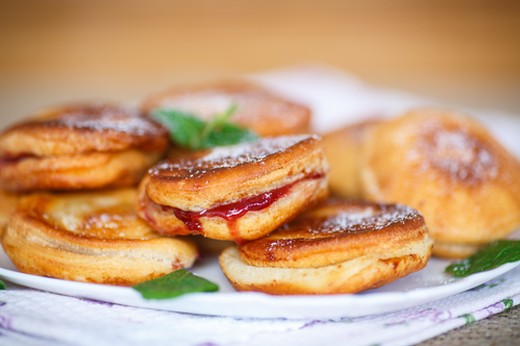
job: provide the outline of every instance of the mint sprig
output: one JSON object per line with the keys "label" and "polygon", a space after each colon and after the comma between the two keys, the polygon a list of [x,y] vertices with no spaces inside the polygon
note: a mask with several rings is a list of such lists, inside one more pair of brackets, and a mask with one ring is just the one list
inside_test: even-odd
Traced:
{"label": "mint sprig", "polygon": [[506,263],[515,262],[520,260],[520,240],[499,240],[491,243],[473,255],[461,261],[453,263],[446,268],[445,271],[456,277],[465,277],[475,273],[486,271],[496,268]]}
{"label": "mint sprig", "polygon": [[132,288],[136,290],[146,299],[165,299],[174,298],[187,293],[204,292],[213,292],[218,291],[219,287],[214,283],[201,277],[195,275],[188,271],[181,269],[168,274],[162,277],[144,282],[134,286]]}
{"label": "mint sprig", "polygon": [[237,105],[233,104],[223,112],[215,114],[208,122],[201,119],[194,114],[180,110],[170,109],[158,109],[153,112],[153,117],[168,129],[172,141],[178,145],[185,148],[194,150],[205,149],[217,146],[223,146],[256,140],[258,136],[249,130],[228,122],[237,109]]}
{"label": "mint sprig", "polygon": [[0,290],[5,290],[7,289],[5,284],[4,282],[0,280]]}

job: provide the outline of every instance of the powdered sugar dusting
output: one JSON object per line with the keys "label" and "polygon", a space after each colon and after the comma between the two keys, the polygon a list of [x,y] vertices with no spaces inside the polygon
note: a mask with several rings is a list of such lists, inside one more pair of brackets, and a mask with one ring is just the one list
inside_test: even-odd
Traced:
{"label": "powdered sugar dusting", "polygon": [[318,225],[309,230],[312,234],[356,233],[359,233],[380,230],[396,224],[403,224],[409,221],[416,219],[420,216],[416,210],[410,207],[403,205],[379,205],[376,207],[369,207],[355,211],[344,211],[339,213],[324,220]]}
{"label": "powdered sugar dusting", "polygon": [[162,128],[148,119],[140,116],[134,111],[117,106],[109,105],[96,104],[92,105],[86,105],[72,106],[67,108],[55,118],[45,121],[46,126],[64,126],[68,128],[83,129],[89,129],[99,131],[104,131],[108,130],[138,135],[155,135],[158,131],[162,131]]}
{"label": "powdered sugar dusting", "polygon": [[408,158],[413,161],[418,161],[421,172],[432,169],[446,176],[451,180],[471,184],[486,180],[495,178],[498,173],[498,164],[491,150],[488,145],[474,135],[462,128],[442,128],[438,123],[428,126],[419,134],[416,148],[410,152]]}
{"label": "powdered sugar dusting", "polygon": [[214,149],[207,155],[201,159],[214,163],[231,164],[239,165],[246,163],[262,161],[266,157],[286,150],[299,142],[311,137],[307,135],[302,135],[298,136],[287,136],[267,138],[254,142],[243,145],[238,145],[226,147],[219,147]]}
{"label": "powdered sugar dusting", "polygon": [[276,96],[256,85],[248,83],[226,81],[224,84],[208,85],[202,88],[172,94],[166,96],[159,101],[155,108],[161,108],[174,109],[192,113],[201,118],[208,119],[217,113],[223,112],[233,104],[237,104],[237,110],[231,120],[243,125],[255,127],[255,123],[266,121],[275,121],[286,125],[298,123],[302,110],[297,106]]}
{"label": "powdered sugar dusting", "polygon": [[178,162],[173,162],[165,161],[157,165],[150,170],[150,175],[157,175],[164,171],[180,171],[186,174],[190,177],[195,177],[200,176],[210,170],[226,169],[252,163],[260,163],[268,157],[284,151],[300,142],[310,138],[314,138],[314,136],[308,135],[299,135],[295,136],[284,136],[268,138],[264,138],[257,141],[230,146],[213,148],[207,155],[191,160],[182,160]]}
{"label": "powdered sugar dusting", "polygon": [[160,108],[173,109],[195,114],[199,117],[205,119],[209,119],[215,114],[224,112],[234,103],[233,99],[228,96],[211,93],[203,93],[199,94],[187,94],[165,99],[160,103]]}

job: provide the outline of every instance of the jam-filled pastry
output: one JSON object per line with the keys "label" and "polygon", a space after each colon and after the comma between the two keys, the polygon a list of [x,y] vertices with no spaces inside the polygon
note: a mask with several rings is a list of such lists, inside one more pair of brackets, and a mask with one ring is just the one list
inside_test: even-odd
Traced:
{"label": "jam-filled pastry", "polygon": [[319,137],[310,135],[298,135],[266,138],[255,141],[227,147],[218,147],[207,151],[195,153],[193,159],[170,160],[162,161],[150,169],[140,185],[138,210],[140,216],[161,234],[172,235],[200,234],[208,238],[241,242],[262,237],[299,213],[305,208],[327,196],[327,184],[326,175],[328,167]]}
{"label": "jam-filled pastry", "polygon": [[422,109],[411,111],[400,117],[379,125],[370,133],[366,143],[362,175],[364,187],[367,197],[380,201],[404,203],[418,209],[424,216],[435,243],[433,253],[440,256],[457,258],[466,257],[488,242],[506,237],[520,226],[520,163],[482,126],[470,118],[448,111]]}
{"label": "jam-filled pastry", "polygon": [[307,133],[309,128],[311,113],[307,107],[285,99],[257,84],[246,80],[231,79],[192,85],[179,86],[151,96],[142,103],[143,113],[150,114],[156,109],[160,108],[181,110],[192,113],[201,118],[207,119],[215,114],[226,111],[233,103],[237,108],[230,121],[252,130],[261,136],[274,136]]}
{"label": "jam-filled pastry", "polygon": [[0,134],[0,188],[12,191],[55,190],[71,190],[101,188],[111,186],[128,186],[137,184],[144,173],[150,166],[159,160],[167,148],[168,142],[168,135],[162,127],[145,117],[141,117],[135,112],[116,105],[104,104],[76,104],[44,110],[32,118],[8,128]]}
{"label": "jam-filled pastry", "polygon": [[370,119],[349,125],[329,133],[323,135],[323,144],[330,167],[329,177],[329,186],[331,193],[337,196],[348,198],[363,199],[362,193],[361,172],[363,145],[368,132],[376,125],[383,120]]}
{"label": "jam-filled pastry", "polygon": [[331,200],[304,214],[265,237],[241,245],[228,248],[220,255],[219,260],[222,270],[235,289],[242,291],[257,291],[273,294],[325,294],[354,293],[381,286],[423,268],[430,257],[432,244],[423,217],[414,209],[401,205],[335,200]]}
{"label": "jam-filled pastry", "polygon": [[136,215],[135,208],[136,192],[132,189],[123,189],[110,191],[60,194],[37,193],[23,197],[4,232],[2,244],[7,255],[21,272],[37,275],[76,281],[122,285],[133,285],[143,281],[159,277],[175,270],[191,266],[197,257],[197,250],[191,240],[159,236],[143,221]]}

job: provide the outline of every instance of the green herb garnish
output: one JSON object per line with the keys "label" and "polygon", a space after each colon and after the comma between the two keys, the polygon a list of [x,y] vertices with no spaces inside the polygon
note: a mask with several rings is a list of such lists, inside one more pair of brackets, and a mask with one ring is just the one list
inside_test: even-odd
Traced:
{"label": "green herb garnish", "polygon": [[219,290],[218,285],[203,278],[195,275],[188,271],[181,269],[168,274],[162,277],[144,282],[132,287],[136,290],[139,291],[143,298],[148,299],[167,299],[177,297],[184,294],[199,292],[214,292]]}
{"label": "green herb garnish", "polygon": [[461,261],[452,264],[445,269],[446,272],[451,274],[456,277],[465,277],[475,273],[490,270],[496,268],[505,263],[515,262],[520,260],[520,240],[499,240],[491,243],[473,255]]}
{"label": "green herb garnish", "polygon": [[225,112],[215,114],[209,121],[202,120],[192,113],[171,109],[159,109],[153,112],[153,117],[169,130],[170,136],[173,142],[182,147],[194,150],[212,148],[210,147],[230,145],[254,140],[258,138],[256,134],[249,130],[228,122],[237,109],[236,105],[232,104]]}
{"label": "green herb garnish", "polygon": [[3,281],[0,280],[0,290],[5,290],[6,288],[6,286]]}

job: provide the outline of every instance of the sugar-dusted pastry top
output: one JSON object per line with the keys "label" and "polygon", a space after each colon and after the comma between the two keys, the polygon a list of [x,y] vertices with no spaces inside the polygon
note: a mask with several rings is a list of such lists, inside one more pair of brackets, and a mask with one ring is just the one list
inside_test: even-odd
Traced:
{"label": "sugar-dusted pastry top", "polygon": [[314,209],[301,215],[295,220],[283,226],[266,237],[244,244],[240,248],[241,258],[250,265],[282,267],[317,267],[347,260],[362,256],[371,255],[385,248],[404,246],[413,240],[423,237],[426,225],[423,217],[417,210],[403,205],[374,203],[359,201],[330,200]]}
{"label": "sugar-dusted pastry top", "polygon": [[416,133],[416,144],[407,155],[407,160],[416,161],[419,170],[424,171],[433,170],[439,175],[446,177],[451,181],[468,185],[476,184],[488,180],[492,180],[497,177],[499,165],[495,143],[490,142],[484,134],[469,128],[466,124],[455,122],[447,122],[441,118],[433,117],[424,118]]}
{"label": "sugar-dusted pastry top", "polygon": [[295,136],[285,136],[265,138],[261,140],[232,146],[216,147],[204,152],[193,154],[191,159],[186,157],[179,161],[164,161],[152,167],[149,171],[150,176],[155,177],[177,177],[184,179],[200,178],[216,171],[223,171],[245,165],[264,165],[267,158],[283,155],[290,148],[305,142],[315,141],[318,137],[310,135],[297,135]]}
{"label": "sugar-dusted pastry top", "polygon": [[73,104],[47,109],[36,114],[27,120],[14,125],[0,133],[0,156],[6,157],[33,156],[49,156],[68,155],[93,152],[111,152],[134,148],[157,152],[165,150],[168,143],[167,133],[161,126],[147,118],[140,116],[135,110],[112,104],[90,103],[92,104]]}
{"label": "sugar-dusted pastry top", "polygon": [[311,113],[308,107],[285,99],[257,84],[246,80],[231,79],[199,84],[180,86],[174,87],[147,98],[142,104],[143,112],[149,114],[155,109],[161,108],[166,109],[174,109],[192,113],[203,119],[207,119],[217,113],[223,112],[233,104],[238,107],[231,120],[238,124],[251,129],[261,136],[273,136],[308,132]]}
{"label": "sugar-dusted pastry top", "polygon": [[317,174],[325,175],[328,169],[323,153],[320,138],[314,135],[297,135],[263,138],[257,141],[225,147],[218,147],[202,152],[195,152],[191,157],[184,157],[179,160],[170,159],[161,162],[151,168],[145,180],[145,189],[150,199],[157,204],[179,207],[186,210],[200,210],[272,190],[309,176]]}

